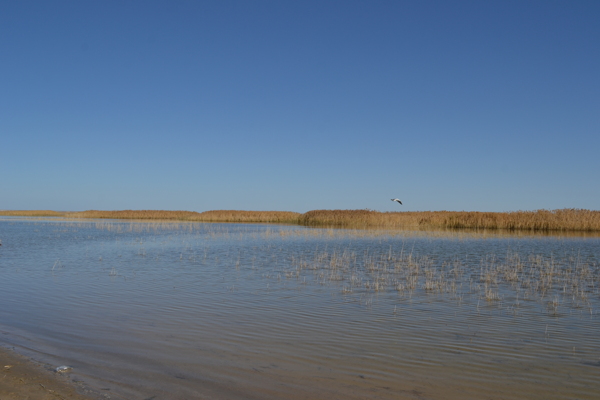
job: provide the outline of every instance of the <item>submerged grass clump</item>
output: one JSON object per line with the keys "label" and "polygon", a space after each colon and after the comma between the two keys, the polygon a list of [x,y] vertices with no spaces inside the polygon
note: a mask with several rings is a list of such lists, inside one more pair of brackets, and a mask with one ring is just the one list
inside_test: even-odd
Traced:
{"label": "submerged grass clump", "polygon": [[283,273],[288,278],[305,280],[312,275],[313,281],[322,284],[339,284],[343,295],[360,293],[364,295],[371,293],[396,292],[402,299],[426,295],[447,296],[461,304],[466,296],[479,310],[479,304],[497,304],[499,308],[515,312],[522,306],[523,301],[536,302],[544,307],[549,315],[557,316],[561,309],[589,309],[592,313],[592,300],[600,295],[600,265],[584,262],[578,257],[568,257],[559,260],[538,254],[531,254],[525,257],[515,252],[508,252],[503,258],[492,254],[485,255],[478,261],[456,258],[452,261],[440,260],[428,255],[417,256],[412,253],[375,250],[354,251],[350,248],[318,251],[299,257],[294,255],[289,262],[289,269]]}

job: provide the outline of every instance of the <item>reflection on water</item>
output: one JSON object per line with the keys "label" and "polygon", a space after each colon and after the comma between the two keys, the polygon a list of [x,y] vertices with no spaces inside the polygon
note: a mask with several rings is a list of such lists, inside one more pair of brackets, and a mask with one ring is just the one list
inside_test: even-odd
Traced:
{"label": "reflection on water", "polygon": [[0,218],[0,303],[0,327],[3,341],[42,361],[58,365],[73,365],[72,378],[85,384],[99,398],[124,399],[178,399],[182,398],[265,399],[295,398],[471,399],[596,399],[600,394],[600,288],[599,237],[515,235],[489,232],[406,232],[342,230],[251,224],[159,223],[115,221],[64,221],[53,219]]}

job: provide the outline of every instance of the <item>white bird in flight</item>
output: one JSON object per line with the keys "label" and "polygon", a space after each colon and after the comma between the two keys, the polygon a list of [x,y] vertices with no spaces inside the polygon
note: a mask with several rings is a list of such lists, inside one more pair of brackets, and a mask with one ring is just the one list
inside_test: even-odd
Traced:
{"label": "white bird in flight", "polygon": [[397,198],[393,199],[391,199],[391,201],[395,201],[402,205],[402,202]]}

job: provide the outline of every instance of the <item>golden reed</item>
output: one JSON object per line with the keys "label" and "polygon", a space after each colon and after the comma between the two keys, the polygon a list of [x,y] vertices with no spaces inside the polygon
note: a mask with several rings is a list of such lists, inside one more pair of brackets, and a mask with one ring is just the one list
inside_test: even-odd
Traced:
{"label": "golden reed", "polygon": [[521,211],[509,212],[467,212],[437,211],[415,212],[382,212],[363,210],[314,210],[302,214],[294,212],[276,211],[257,211],[217,210],[202,212],[154,210],[133,210],[105,211],[91,210],[79,212],[60,212],[45,210],[16,211],[12,210],[0,211],[0,215],[37,217],[52,216],[70,218],[90,218],[164,220],[210,222],[238,222],[283,223],[311,226],[330,226],[354,228],[372,227],[389,228],[415,228],[490,229],[549,231],[600,231],[600,211],[576,209]]}
{"label": "golden reed", "polygon": [[62,217],[66,213],[48,210],[0,210],[0,215],[7,216],[15,216],[38,217],[46,217],[50,216],[57,217]]}
{"label": "golden reed", "polygon": [[140,219],[190,221],[209,222],[258,222],[281,223],[297,223],[298,219],[299,213],[290,212],[268,211],[250,211],[222,210],[208,211],[200,213],[189,211],[142,210],[103,211],[93,210],[88,211],[64,213],[63,217],[76,218],[97,218],[120,219]]}
{"label": "golden reed", "polygon": [[576,209],[563,209],[559,210],[547,210],[504,212],[463,212],[440,211],[416,212],[379,212],[363,210],[314,210],[301,215],[298,223],[305,225],[329,225],[345,227],[371,227],[394,228],[414,227],[433,228],[448,228],[528,230],[559,230],[582,231],[600,231],[600,211],[596,211]]}

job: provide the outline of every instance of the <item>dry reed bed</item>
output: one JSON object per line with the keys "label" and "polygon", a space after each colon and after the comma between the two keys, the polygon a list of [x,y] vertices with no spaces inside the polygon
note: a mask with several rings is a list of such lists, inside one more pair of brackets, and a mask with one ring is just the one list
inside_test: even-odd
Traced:
{"label": "dry reed bed", "polygon": [[66,214],[64,212],[60,212],[48,210],[0,210],[0,215],[5,216],[14,216],[37,217],[62,217]]}
{"label": "dry reed bed", "polygon": [[253,222],[276,223],[296,223],[300,213],[273,211],[253,211],[221,210],[207,211],[202,213],[187,211],[145,210],[100,211],[94,210],[87,211],[66,213],[62,216],[70,218],[93,218],[116,219],[164,220],[187,221],[210,222]]}
{"label": "dry reed bed", "polygon": [[105,211],[91,210],[80,212],[33,211],[0,211],[0,215],[17,216],[53,216],[71,218],[141,219],[146,220],[166,220],[212,222],[287,223],[309,226],[328,226],[348,228],[423,229],[478,229],[548,231],[600,231],[600,211],[577,209],[520,211],[510,212],[459,212],[441,211],[419,212],[382,212],[363,210],[314,210],[303,214],[283,211],[257,211],[217,210],[202,212],[154,210],[135,210]]}
{"label": "dry reed bed", "polygon": [[457,212],[443,211],[421,212],[379,212],[363,210],[314,210],[301,215],[299,219],[299,224],[316,226],[365,227],[399,228],[418,227],[424,228],[479,229],[530,230],[540,231],[553,230],[600,231],[600,211],[576,209],[563,209],[559,210],[547,210],[504,212]]}
{"label": "dry reed bed", "polygon": [[199,221],[208,222],[256,222],[279,223],[297,223],[298,218],[301,214],[295,212],[279,211],[248,211],[226,210],[216,210],[199,213]]}

